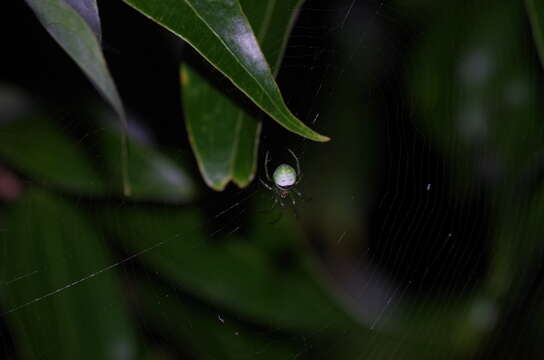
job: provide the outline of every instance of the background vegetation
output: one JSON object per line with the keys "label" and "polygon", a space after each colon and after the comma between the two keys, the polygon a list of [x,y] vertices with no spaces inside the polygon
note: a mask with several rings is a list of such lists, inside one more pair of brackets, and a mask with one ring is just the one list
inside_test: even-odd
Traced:
{"label": "background vegetation", "polygon": [[[101,1],[85,0],[30,0],[10,3],[6,12],[17,23],[5,23],[4,59],[0,74],[0,346],[4,359],[536,359],[542,358],[544,277],[542,76],[544,3],[540,0],[470,1],[278,0],[145,0]],[[298,155],[305,175],[299,188],[309,199],[292,207],[271,209],[274,196],[255,181],[264,175],[264,153],[272,154],[271,168],[282,162],[291,162],[288,147]]]}

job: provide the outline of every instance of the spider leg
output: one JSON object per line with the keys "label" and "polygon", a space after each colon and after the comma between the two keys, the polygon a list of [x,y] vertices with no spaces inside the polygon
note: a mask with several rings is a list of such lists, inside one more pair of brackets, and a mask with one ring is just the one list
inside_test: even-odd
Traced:
{"label": "spider leg", "polygon": [[279,201],[277,197],[278,196],[274,196],[274,200],[272,205],[269,210],[270,211],[271,211],[275,209],[279,202]]}
{"label": "spider leg", "polygon": [[290,194],[289,197],[289,198],[291,201],[292,206],[295,207],[296,205],[295,197]]}
{"label": "spider leg", "polygon": [[276,206],[278,204],[278,200],[277,197],[274,197],[274,201],[272,205],[270,210],[273,210]]}
{"label": "spider leg", "polygon": [[296,208],[296,202],[294,196],[293,197],[290,193],[289,195],[289,198],[291,201],[292,208],[295,215],[295,218],[298,219],[299,217],[298,212]]}
{"label": "spider leg", "polygon": [[299,171],[298,173],[297,171],[297,179],[294,185],[295,186],[299,184],[302,179],[303,175],[303,173]]}
{"label": "spider leg", "polygon": [[267,151],[265,155],[265,164],[264,162],[265,173],[266,177],[269,182],[272,182],[272,180],[269,173],[268,166],[269,161],[270,163],[269,155],[269,151]]}
{"label": "spider leg", "polygon": [[299,191],[296,189],[291,190],[303,201],[306,202],[312,201],[310,200],[312,199],[305,196]]}
{"label": "spider leg", "polygon": [[283,203],[280,199],[276,198],[276,203],[279,203],[282,209],[279,208],[278,215],[270,224],[275,224],[280,221],[283,216],[284,212],[283,209],[285,205]]}
{"label": "spider leg", "polygon": [[267,189],[271,191],[275,190],[263,180],[260,177],[259,180],[263,186]]}
{"label": "spider leg", "polygon": [[295,160],[297,169],[297,178],[299,173],[300,175],[301,173],[301,172],[299,160],[295,154],[292,150],[288,148],[287,150],[288,150]]}

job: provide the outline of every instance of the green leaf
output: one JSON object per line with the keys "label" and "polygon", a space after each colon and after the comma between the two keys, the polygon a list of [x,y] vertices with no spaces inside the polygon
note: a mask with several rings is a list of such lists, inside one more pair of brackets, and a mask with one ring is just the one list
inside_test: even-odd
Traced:
{"label": "green leaf", "polygon": [[271,70],[259,46],[256,38],[237,0],[218,0],[214,1],[202,0],[124,0],[129,4],[144,14],[182,38],[190,44],[214,66],[228,78],[259,107],[285,128],[304,137],[317,141],[328,141],[327,137],[318,134],[305,125],[289,111],[274,80]]}
{"label": "green leaf", "polygon": [[204,180],[209,187],[219,191],[223,190],[231,179],[236,179],[239,185],[246,186],[252,179],[256,170],[257,146],[261,127],[261,123],[249,114],[221,91],[211,84],[191,67],[184,64],[181,69],[183,105],[188,136],[200,170]]}
{"label": "green leaf", "polygon": [[182,65],[181,69],[183,105],[188,136],[201,173],[207,185],[214,189],[219,191],[223,190],[232,177],[236,163],[241,161],[251,164],[250,174],[255,172],[253,166],[256,156],[256,145],[249,148],[240,148],[241,152],[238,152],[238,144],[243,130],[247,137],[255,139],[261,126],[259,122],[249,117],[230,99],[189,66]]}
{"label": "green leaf", "polygon": [[[101,213],[107,226],[130,252],[139,252],[145,249],[154,248],[138,257],[161,275],[192,294],[252,321],[256,321],[270,326],[301,330],[311,330],[317,328],[339,329],[350,322],[346,315],[332,300],[330,296],[314,279],[308,269],[308,263],[294,245],[296,237],[293,228],[278,224],[271,228],[268,218],[255,224],[248,235],[243,237],[233,235],[226,238],[210,238],[205,231],[201,215],[193,210],[171,209],[147,209],[140,207],[112,209]],[[291,253],[293,260],[286,265],[274,260],[277,253]]]}
{"label": "green leaf", "polygon": [[[0,159],[35,182],[67,192],[89,196],[118,196],[123,193],[120,186],[123,174],[118,162],[122,134],[120,130],[109,122],[99,132],[91,130],[90,135],[77,140],[54,125],[49,118],[43,116],[30,118],[16,119],[0,127]],[[129,165],[132,189],[131,199],[136,200],[167,202],[185,202],[193,200],[196,194],[194,184],[185,171],[175,162],[149,144],[138,141],[130,137],[129,142],[131,149],[127,161]],[[86,149],[91,147],[93,156]]]}
{"label": "green leaf", "polygon": [[[247,186],[255,176],[257,154],[261,123],[257,116],[248,112],[243,106],[232,99],[225,92],[220,90],[191,67],[184,64],[181,70],[183,105],[185,112],[185,119],[192,146],[198,162],[201,173],[206,183],[215,190],[223,190],[228,182],[232,180],[241,187]],[[248,19],[255,31],[257,38],[267,60],[272,66],[272,71],[277,72],[294,19],[302,2],[301,0],[281,1],[252,1],[244,0],[242,4]]]}
{"label": "green leaf", "polygon": [[[122,102],[112,77],[108,69],[101,47],[100,40],[101,34],[97,7],[95,0],[26,0],[46,30],[77,64],[106,100],[115,110],[126,129],[126,118]],[[124,173],[123,180],[124,191],[126,195],[130,194],[130,186],[127,175],[126,162],[127,150],[125,137],[122,137],[121,164]]]}
{"label": "green leaf", "polygon": [[100,43],[102,36],[101,29],[101,25],[96,0],[63,0],[68,4],[82,17],[92,30]]}
{"label": "green leaf", "polygon": [[536,44],[537,50],[542,64],[544,67],[544,1],[540,0],[526,0],[525,2],[527,11],[530,21],[532,29],[534,40]]}
{"label": "green leaf", "polygon": [[[164,154],[160,152],[151,145],[138,141],[129,135],[128,139],[130,148],[128,156],[129,177],[131,181],[131,200],[137,200],[174,203],[187,202],[193,200],[196,194],[195,185],[184,169],[179,166],[182,161],[174,161]],[[118,156],[120,143],[121,131],[110,126],[106,126],[100,133],[97,140],[99,146],[98,150],[101,168],[105,174],[106,180],[113,190],[113,194],[120,194],[122,189],[118,188],[123,175],[118,163]]]}
{"label": "green leaf", "polygon": [[120,115],[124,113],[123,106],[113,80],[107,67],[101,48],[99,36],[99,25],[90,25],[91,21],[98,22],[98,13],[96,9],[96,4],[92,4],[97,13],[89,12],[84,17],[73,7],[64,0],[26,0],[42,24],[49,33],[77,64],[105,98]]}
{"label": "green leaf", "polygon": [[46,118],[35,118],[18,119],[0,127],[0,158],[15,169],[27,176],[34,182],[61,189],[70,192],[87,195],[103,195],[107,194],[107,189],[99,173],[93,166],[78,143],[53,125]]}
{"label": "green leaf", "polygon": [[135,341],[121,297],[114,270],[108,269],[114,262],[110,257],[101,238],[88,223],[78,208],[48,193],[31,189],[16,203],[3,214],[0,241],[2,245],[0,273],[1,278],[0,293],[4,311],[3,315],[15,337],[15,343],[23,359],[36,359],[44,356],[55,359],[108,359],[131,358],[136,357]]}

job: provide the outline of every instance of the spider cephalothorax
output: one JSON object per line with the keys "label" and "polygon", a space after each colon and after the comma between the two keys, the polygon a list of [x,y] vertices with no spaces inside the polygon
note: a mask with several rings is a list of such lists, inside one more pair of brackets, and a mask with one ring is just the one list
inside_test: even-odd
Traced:
{"label": "spider cephalothorax", "polygon": [[289,149],[288,150],[295,160],[296,166],[296,170],[291,165],[285,164],[280,164],[274,171],[270,178],[268,167],[268,162],[270,161],[268,152],[266,153],[264,166],[266,178],[268,182],[260,179],[261,183],[269,190],[274,192],[279,197],[275,199],[274,205],[279,202],[282,207],[284,206],[282,199],[290,198],[293,205],[295,205],[295,198],[290,194],[293,192],[302,198],[302,194],[296,189],[296,186],[300,181],[302,177],[299,161],[294,152]]}

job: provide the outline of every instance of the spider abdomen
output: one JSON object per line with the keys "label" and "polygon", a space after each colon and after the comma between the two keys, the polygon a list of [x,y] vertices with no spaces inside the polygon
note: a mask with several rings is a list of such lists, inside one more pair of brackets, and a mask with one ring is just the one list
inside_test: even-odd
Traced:
{"label": "spider abdomen", "polygon": [[276,169],[273,174],[273,180],[276,186],[283,188],[288,188],[292,186],[296,183],[297,174],[294,168],[289,165],[285,164],[280,164]]}

